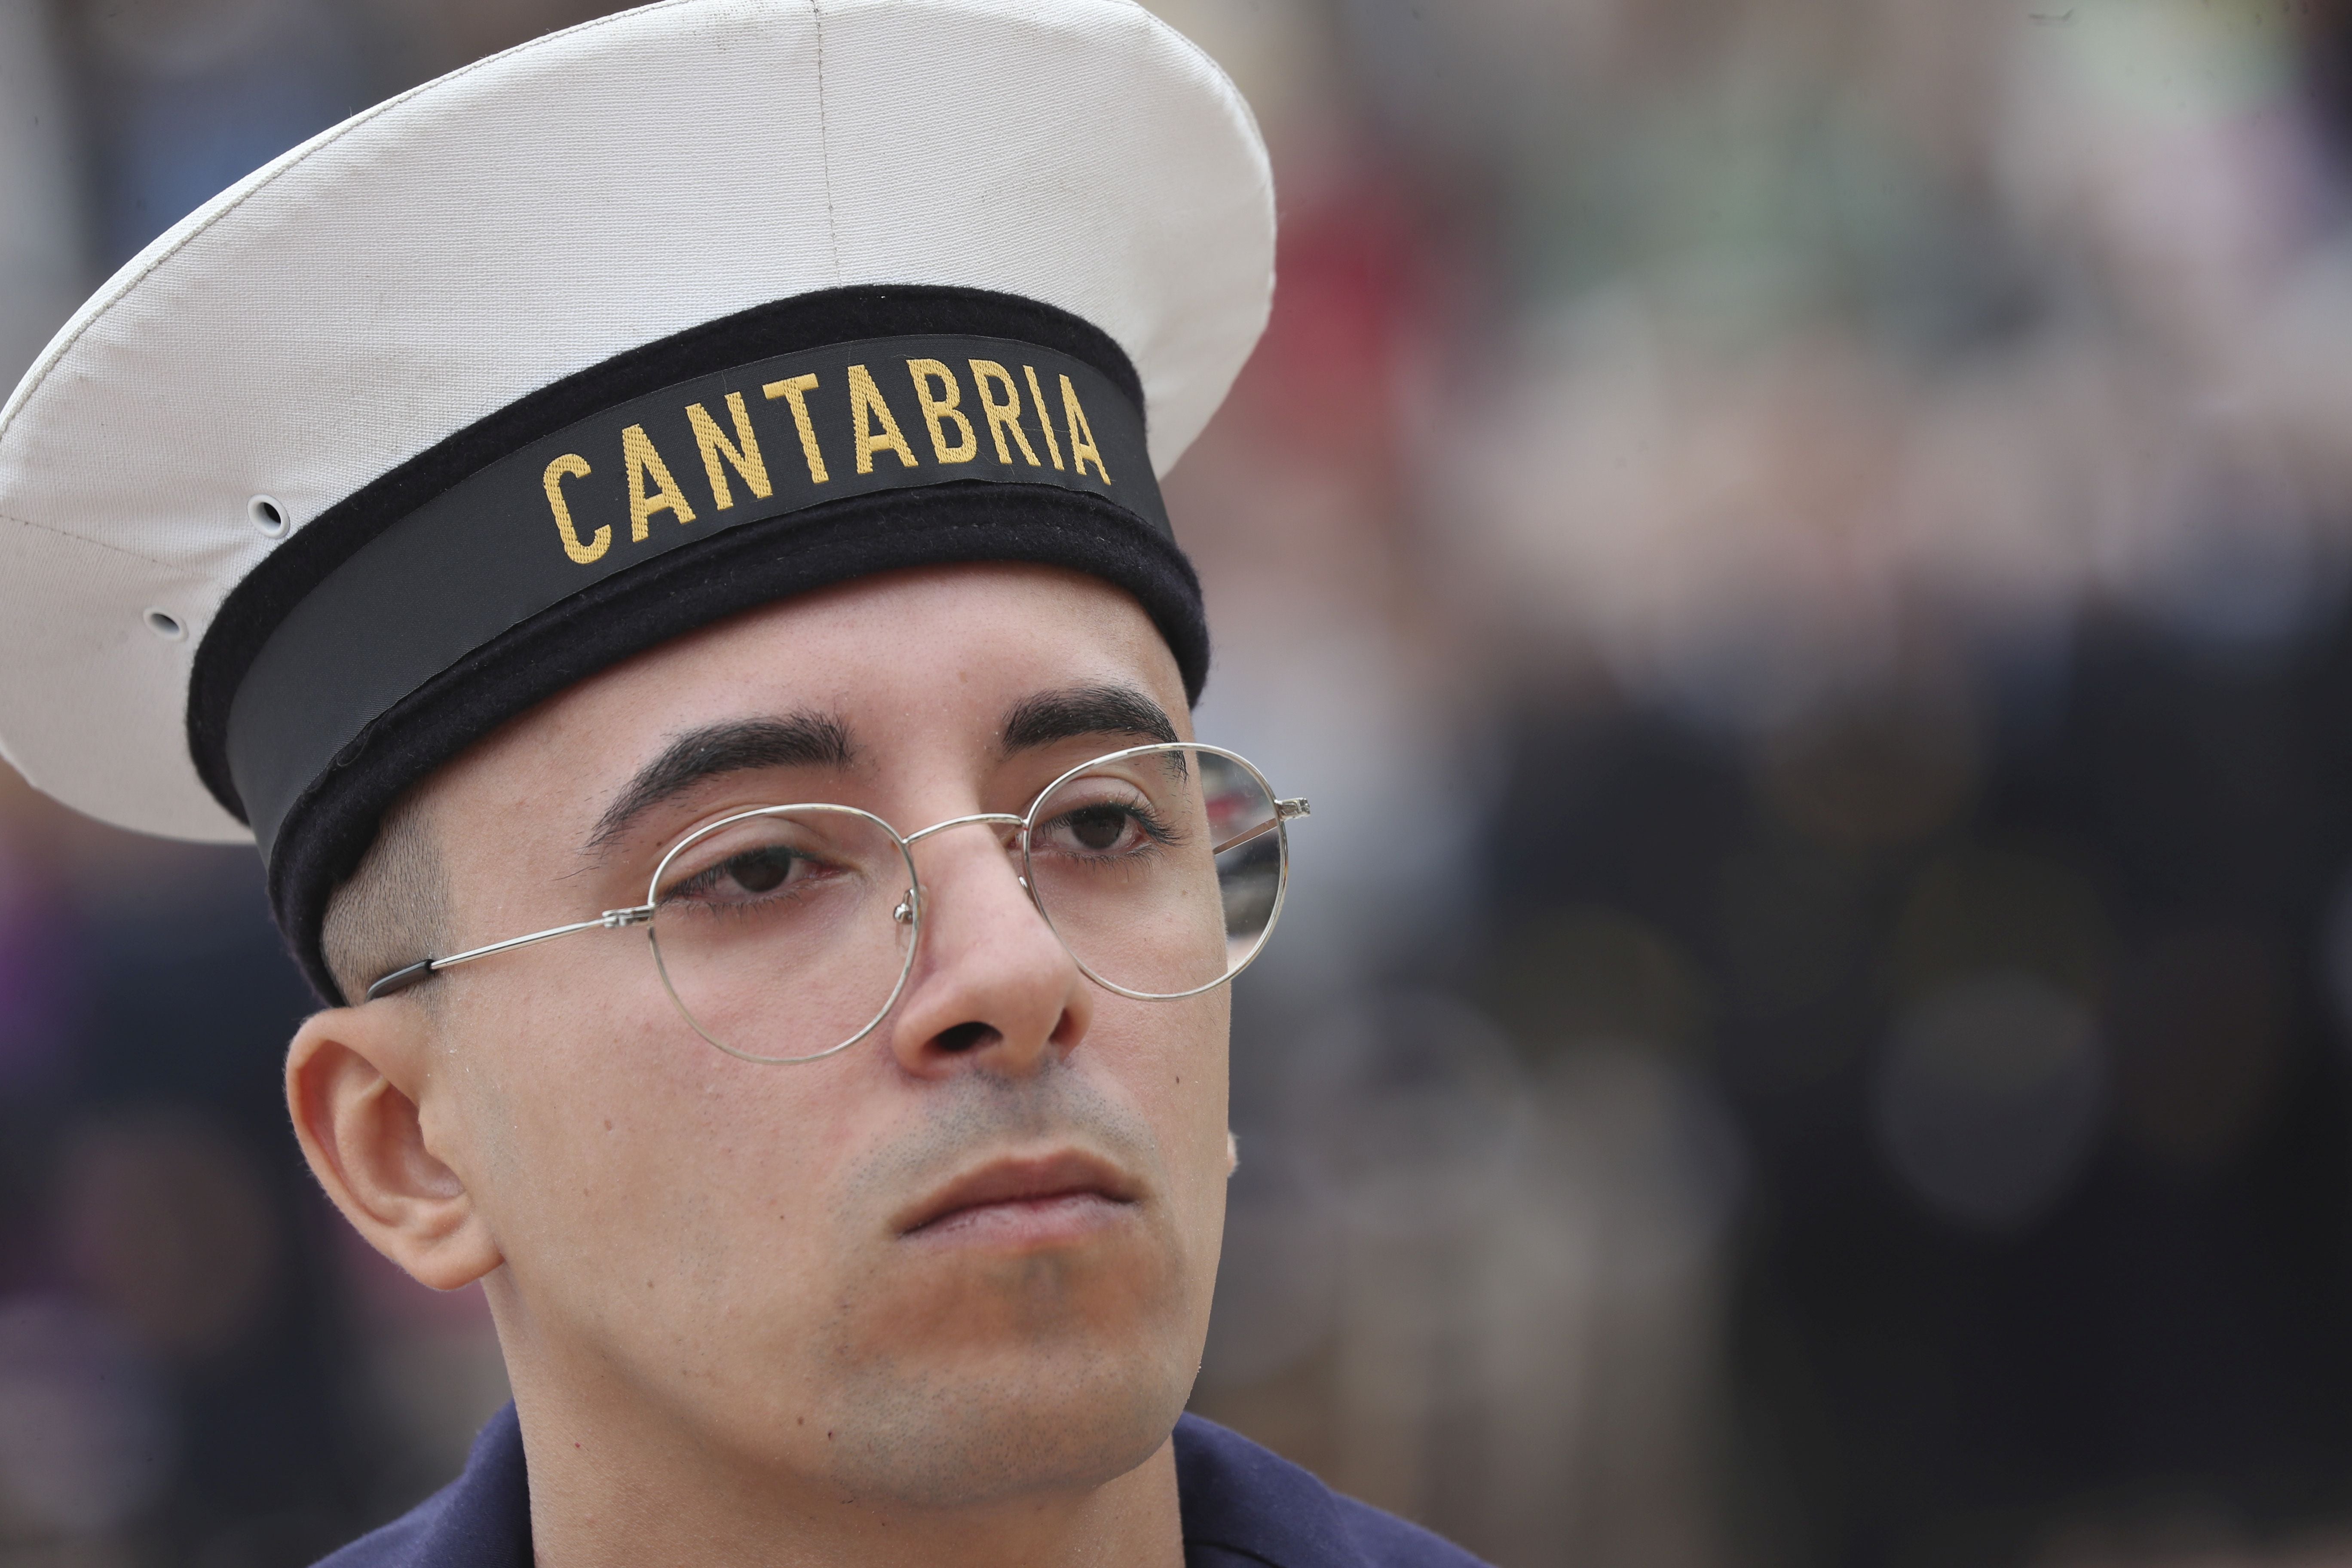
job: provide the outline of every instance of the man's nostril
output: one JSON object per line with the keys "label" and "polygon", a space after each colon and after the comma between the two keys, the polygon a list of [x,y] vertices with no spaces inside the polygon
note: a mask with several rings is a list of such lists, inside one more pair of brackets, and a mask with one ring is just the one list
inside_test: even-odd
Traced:
{"label": "man's nostril", "polygon": [[942,1031],[932,1041],[935,1047],[948,1054],[959,1054],[988,1043],[1000,1037],[999,1032],[992,1026],[981,1022],[967,1022]]}

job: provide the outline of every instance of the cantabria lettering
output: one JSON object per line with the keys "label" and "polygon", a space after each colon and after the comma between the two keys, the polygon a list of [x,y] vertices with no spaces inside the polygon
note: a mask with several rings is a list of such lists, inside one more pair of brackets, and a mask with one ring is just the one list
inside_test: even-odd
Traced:
{"label": "cantabria lettering", "polygon": [[629,542],[647,543],[656,530],[680,526],[790,490],[792,506],[810,505],[851,475],[909,484],[917,472],[946,479],[1034,472],[1068,476],[1045,482],[1113,485],[1078,386],[1069,374],[988,358],[915,358],[846,363],[766,382],[753,398],[738,390],[686,402],[672,420],[662,409],[632,404],[595,452],[565,452],[546,464],[541,480],[557,541],[568,560],[584,566],[604,560],[620,535],[621,510],[605,518],[592,515],[610,503],[612,478],[589,485],[603,463],[621,480]]}

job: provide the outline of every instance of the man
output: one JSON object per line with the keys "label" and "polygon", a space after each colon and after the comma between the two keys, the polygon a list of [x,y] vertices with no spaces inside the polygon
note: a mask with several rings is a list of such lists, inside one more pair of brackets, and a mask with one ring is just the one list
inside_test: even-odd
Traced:
{"label": "man", "polygon": [[330,1006],[300,1028],[285,1075],[297,1135],[327,1194],[372,1243],[434,1288],[486,1287],[516,1394],[452,1489],[332,1560],[339,1564],[1456,1563],[1469,1559],[1181,1415],[1202,1346],[1223,1223],[1228,989],[1273,928],[1297,802],[1188,730],[1208,655],[1198,584],[1170,534],[1155,481],[1210,416],[1263,325],[1270,290],[1271,184],[1247,109],[1203,56],[1124,0],[671,0],[516,49],[359,116],[250,178],[158,240],[69,323],[0,416],[0,741],[33,782],[108,820],[189,837],[255,837],[287,940]]}

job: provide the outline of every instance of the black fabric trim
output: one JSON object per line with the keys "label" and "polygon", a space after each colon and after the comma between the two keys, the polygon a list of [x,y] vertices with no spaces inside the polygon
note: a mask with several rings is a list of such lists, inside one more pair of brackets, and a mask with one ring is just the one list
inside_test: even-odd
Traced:
{"label": "black fabric trim", "polygon": [[394,706],[352,741],[289,809],[269,862],[269,897],[296,959],[322,998],[341,998],[319,942],[328,899],[367,853],[381,816],[403,791],[510,718],[633,654],[761,605],[874,574],[924,565],[1003,561],[1065,567],[1108,581],[1135,596],[1173,650],[1190,700],[1196,700],[1206,677],[1210,651],[1198,578],[1176,545],[1125,510],[1081,491],[1001,483],[960,483],[845,498],[825,507],[739,527],[605,579],[497,638]]}
{"label": "black fabric trim", "polygon": [[191,750],[198,773],[222,805],[244,821],[249,817],[232,779],[226,753],[228,715],[237,690],[262,647],[295,605],[362,546],[425,503],[507,454],[615,404],[730,365],[840,342],[917,334],[966,334],[1010,338],[1060,351],[1096,367],[1144,409],[1140,380],[1119,345],[1091,323],[1060,310],[1014,296],[962,289],[865,287],[801,296],[753,308],[634,350],[551,384],[442,441],[302,526],[228,595],[196,653],[186,710]]}

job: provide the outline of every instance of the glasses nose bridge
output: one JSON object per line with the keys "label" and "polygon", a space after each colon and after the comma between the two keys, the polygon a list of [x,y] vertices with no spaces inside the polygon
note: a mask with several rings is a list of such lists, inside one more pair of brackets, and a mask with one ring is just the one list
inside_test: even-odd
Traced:
{"label": "glasses nose bridge", "polygon": [[917,843],[955,827],[982,825],[1007,826],[1019,829],[1027,826],[1024,816],[999,813],[982,813],[957,816],[929,826],[905,837],[904,842],[910,850]]}
{"label": "glasses nose bridge", "polygon": [[[1001,846],[1008,854],[1018,855],[1018,833],[1028,826],[1025,816],[999,813],[979,813],[952,817],[919,829],[903,838],[912,866],[912,851],[918,843],[954,828],[976,826],[1012,828],[1016,833]],[[931,895],[918,867],[912,900],[900,906],[899,919],[912,919],[918,910],[927,910]],[[1022,868],[1016,864],[1015,877],[1034,905],[1034,895]]]}

